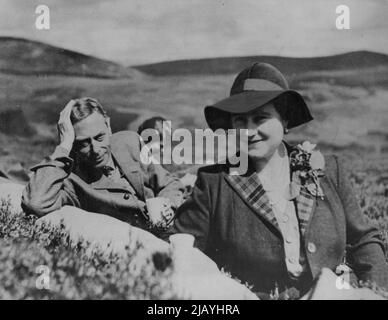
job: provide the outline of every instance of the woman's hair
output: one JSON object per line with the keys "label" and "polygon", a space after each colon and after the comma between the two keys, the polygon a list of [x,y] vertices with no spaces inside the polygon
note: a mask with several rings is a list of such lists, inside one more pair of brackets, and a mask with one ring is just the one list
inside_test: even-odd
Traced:
{"label": "woman's hair", "polygon": [[83,98],[76,99],[70,115],[70,120],[73,125],[79,122],[87,117],[93,113],[96,112],[100,113],[103,117],[107,117],[106,111],[104,110],[102,106],[96,99],[87,97],[83,97]]}

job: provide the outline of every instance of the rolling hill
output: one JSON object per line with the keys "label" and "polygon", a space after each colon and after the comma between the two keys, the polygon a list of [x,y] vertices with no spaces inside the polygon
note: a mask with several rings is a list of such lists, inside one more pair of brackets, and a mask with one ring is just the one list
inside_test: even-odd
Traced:
{"label": "rolling hill", "polygon": [[[27,167],[37,163],[54,149],[56,142],[56,124],[59,112],[70,99],[85,96],[97,98],[110,114],[113,132],[128,129],[135,130],[142,121],[152,116],[159,115],[171,120],[176,128],[206,128],[206,123],[203,114],[203,108],[227,96],[235,74],[242,68],[257,60],[273,63],[285,72],[292,88],[298,90],[305,98],[315,118],[314,124],[293,130],[288,139],[295,141],[306,139],[318,143],[327,150],[348,150],[352,152],[377,152],[388,153],[387,129],[388,125],[388,55],[362,51],[327,57],[309,58],[261,57],[218,58],[186,61],[174,61],[128,69],[118,64],[71,51],[28,40],[0,37],[0,161],[24,161]],[[142,71],[152,75],[147,76]]]}
{"label": "rolling hill", "polygon": [[108,78],[125,78],[132,77],[140,72],[129,68],[126,68],[116,63],[83,54],[73,51],[60,48],[39,42],[19,38],[7,37],[0,37],[0,72],[5,73],[29,75],[27,74],[50,75],[59,75],[89,77]]}
{"label": "rolling hill", "polygon": [[147,74],[155,76],[225,75],[237,73],[243,68],[257,61],[270,63],[276,66],[288,77],[293,77],[301,74],[316,78],[317,72],[353,70],[367,69],[375,74],[383,72],[383,76],[385,81],[388,64],[388,55],[367,51],[359,51],[323,57],[298,58],[275,56],[262,56],[230,57],[184,60],[170,61],[151,64],[139,65],[126,68],[117,63],[35,41],[20,38],[8,37],[0,37],[0,72],[4,73],[26,75],[59,75],[104,78],[131,78],[140,77],[140,74]]}
{"label": "rolling hill", "polygon": [[241,57],[215,58],[192,60],[181,60],[142,65],[132,67],[148,74],[157,76],[176,75],[212,75],[233,74],[237,73],[247,66],[257,61],[269,63],[274,65],[287,75],[292,76],[297,73],[305,73],[314,71],[343,70],[357,70],[365,68],[388,67],[388,55],[366,51],[359,51],[323,57],[301,58],[297,58],[274,56],[255,56]]}

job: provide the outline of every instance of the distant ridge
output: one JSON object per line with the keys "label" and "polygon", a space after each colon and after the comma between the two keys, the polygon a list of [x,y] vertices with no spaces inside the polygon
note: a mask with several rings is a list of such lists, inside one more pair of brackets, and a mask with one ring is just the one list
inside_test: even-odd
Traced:
{"label": "distant ridge", "polygon": [[140,72],[154,76],[183,75],[187,76],[194,75],[212,75],[235,74],[245,67],[257,61],[271,63],[277,67],[288,76],[318,71],[371,69],[377,67],[385,67],[381,70],[388,69],[388,55],[369,51],[359,51],[323,57],[295,58],[291,57],[267,56],[228,57],[170,61],[151,64],[139,65],[127,68],[117,63],[69,50],[57,47],[40,42],[21,38],[9,37],[0,37],[0,72],[25,75],[56,75],[107,78],[134,78],[140,76]]}
{"label": "distant ridge", "polygon": [[35,41],[20,38],[8,37],[0,37],[0,72],[6,73],[19,74],[59,75],[106,78],[114,78],[131,77],[138,72],[132,69],[126,68],[116,63],[76,52]]}
{"label": "distant ridge", "polygon": [[356,51],[347,53],[323,57],[299,58],[272,56],[259,56],[237,57],[215,58],[192,60],[181,60],[142,65],[132,67],[148,74],[157,76],[178,75],[207,75],[234,74],[253,63],[258,61],[272,64],[288,75],[292,75],[296,73],[316,71],[341,70],[368,68],[379,66],[388,66],[388,55],[384,54],[367,51]]}

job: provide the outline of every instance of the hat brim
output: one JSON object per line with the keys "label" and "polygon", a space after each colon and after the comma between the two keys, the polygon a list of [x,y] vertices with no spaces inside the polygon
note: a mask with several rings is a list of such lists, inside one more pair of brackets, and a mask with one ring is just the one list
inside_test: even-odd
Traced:
{"label": "hat brim", "polygon": [[218,102],[212,106],[207,106],[204,111],[206,120],[211,130],[222,129],[226,130],[231,128],[230,118],[231,114],[244,114],[259,109],[264,105],[281,96],[286,95],[287,97],[287,106],[283,106],[291,109],[287,113],[287,119],[288,123],[287,128],[290,129],[306,123],[314,119],[313,118],[302,96],[297,92],[293,90],[286,90],[282,91],[246,91],[231,96]]}

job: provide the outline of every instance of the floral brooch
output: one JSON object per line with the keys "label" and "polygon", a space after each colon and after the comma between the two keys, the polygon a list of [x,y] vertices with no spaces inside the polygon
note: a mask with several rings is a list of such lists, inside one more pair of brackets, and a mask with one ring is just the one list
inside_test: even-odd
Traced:
{"label": "floral brooch", "polygon": [[324,176],[324,169],[325,163],[323,155],[320,151],[314,150],[317,144],[313,144],[307,141],[306,141],[301,144],[297,145],[294,149],[290,154],[290,165],[292,173],[292,183],[304,188],[312,195],[316,197],[325,198],[319,182],[320,178]]}

